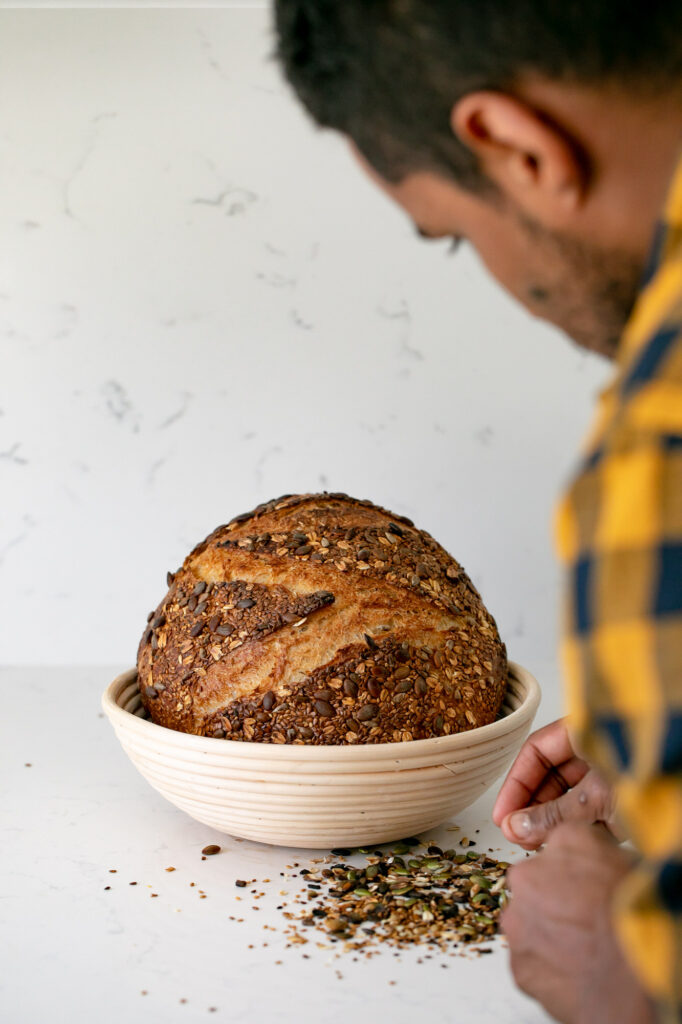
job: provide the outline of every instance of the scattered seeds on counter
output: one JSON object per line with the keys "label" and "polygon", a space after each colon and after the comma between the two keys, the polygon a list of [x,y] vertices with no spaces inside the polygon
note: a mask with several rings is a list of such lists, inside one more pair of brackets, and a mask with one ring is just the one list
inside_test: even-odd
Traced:
{"label": "scattered seeds on counter", "polygon": [[505,872],[509,864],[473,850],[461,853],[430,844],[424,854],[414,849],[422,843],[410,836],[386,852],[361,848],[366,860],[365,866],[347,863],[345,858],[360,852],[337,847],[328,857],[312,862],[315,866],[302,872],[304,886],[293,901],[303,909],[298,913],[282,912],[288,923],[285,934],[289,944],[307,944],[304,930],[311,928],[323,933],[329,942],[342,942],[345,952],[363,951],[370,958],[383,944],[400,949],[415,945],[426,945],[444,952],[455,944],[474,948],[497,935],[500,911],[506,900]]}

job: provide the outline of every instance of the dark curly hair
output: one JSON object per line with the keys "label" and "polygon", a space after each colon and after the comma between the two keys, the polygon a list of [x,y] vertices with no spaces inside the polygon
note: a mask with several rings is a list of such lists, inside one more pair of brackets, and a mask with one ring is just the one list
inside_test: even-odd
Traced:
{"label": "dark curly hair", "polygon": [[453,103],[468,92],[485,88],[513,92],[514,83],[523,73],[532,72],[568,82],[611,84],[650,93],[682,87],[682,0],[499,0],[274,0],[277,55],[294,90],[319,124],[346,133],[380,174],[394,183],[413,170],[431,170],[476,191],[485,185],[473,154],[457,139],[449,126]]}

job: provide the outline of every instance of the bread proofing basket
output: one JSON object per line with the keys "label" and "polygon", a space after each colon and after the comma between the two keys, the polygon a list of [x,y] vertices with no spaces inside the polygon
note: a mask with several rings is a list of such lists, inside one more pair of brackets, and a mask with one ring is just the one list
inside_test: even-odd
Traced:
{"label": "bread proofing basket", "polygon": [[235,741],[185,734],[152,723],[141,704],[134,669],[119,676],[106,688],[101,703],[126,753],[147,781],[167,799],[195,819],[227,834],[275,845],[312,848],[349,847],[391,841],[432,828],[473,803],[507,770],[528,734],[540,700],[540,689],[534,677],[519,665],[510,662],[507,692],[498,721],[457,734],[407,742],[362,745],[310,746]]}

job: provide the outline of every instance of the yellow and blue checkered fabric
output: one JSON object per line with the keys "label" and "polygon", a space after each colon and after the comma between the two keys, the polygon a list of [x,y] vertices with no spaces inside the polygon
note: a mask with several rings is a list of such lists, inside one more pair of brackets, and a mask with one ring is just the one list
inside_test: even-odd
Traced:
{"label": "yellow and blue checkered fabric", "polygon": [[569,696],[569,722],[579,750],[617,784],[619,810],[643,859],[619,891],[615,909],[616,928],[629,961],[660,1008],[661,1021],[682,1021],[682,160],[674,176],[641,291],[621,341],[615,378],[600,398],[596,419],[575,477],[557,511],[557,545],[566,570],[562,655]]}

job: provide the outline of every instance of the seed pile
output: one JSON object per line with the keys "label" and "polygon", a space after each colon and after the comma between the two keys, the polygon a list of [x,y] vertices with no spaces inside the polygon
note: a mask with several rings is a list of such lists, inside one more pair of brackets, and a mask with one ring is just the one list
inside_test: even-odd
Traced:
{"label": "seed pile", "polygon": [[490,939],[497,933],[500,911],[506,902],[505,873],[510,864],[472,850],[462,853],[430,845],[425,853],[416,852],[419,841],[411,838],[396,845],[390,853],[362,848],[354,852],[366,855],[366,864],[360,867],[343,861],[351,850],[334,850],[330,862],[314,870],[302,869],[306,887],[306,901],[315,904],[298,915],[287,912],[283,915],[290,920],[289,941],[306,941],[296,925],[315,926],[333,940],[344,940],[347,950],[364,950],[384,943],[401,949],[410,945],[428,944],[443,950],[455,943],[474,945]]}

